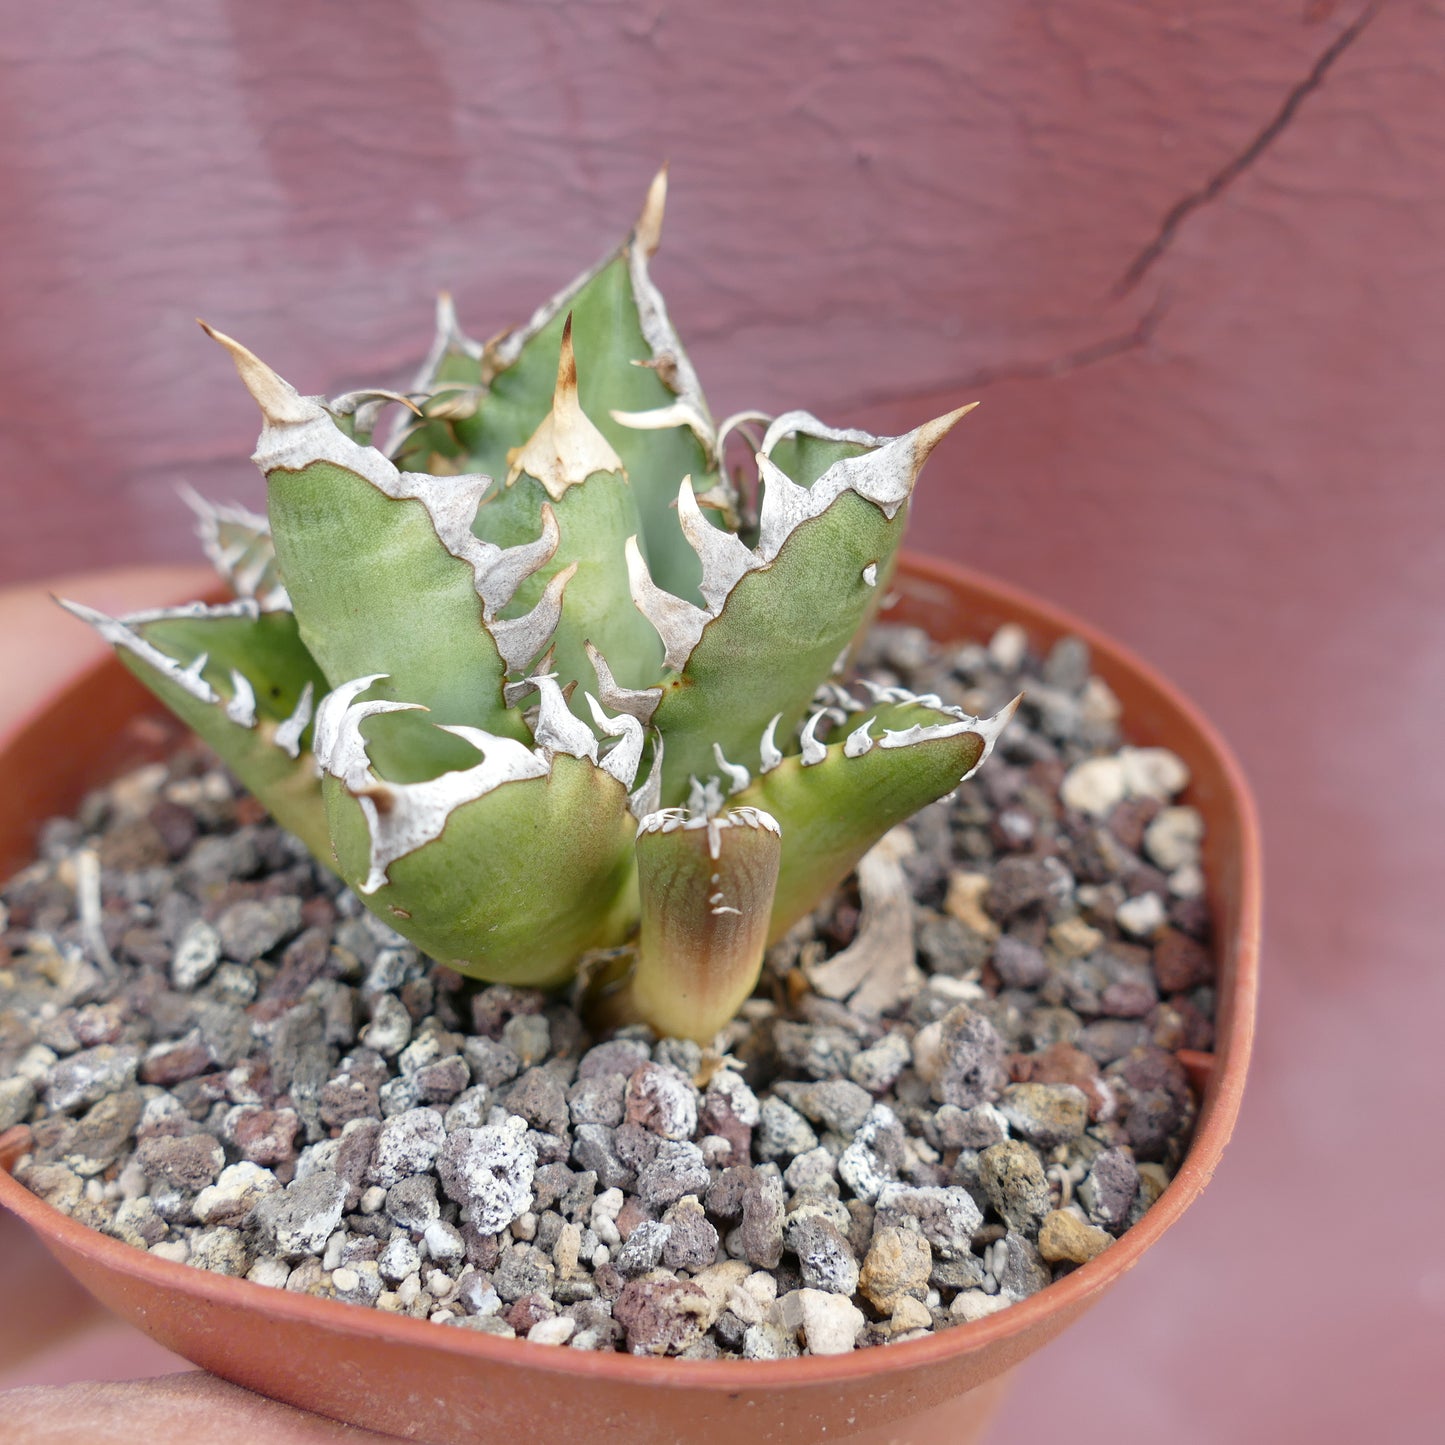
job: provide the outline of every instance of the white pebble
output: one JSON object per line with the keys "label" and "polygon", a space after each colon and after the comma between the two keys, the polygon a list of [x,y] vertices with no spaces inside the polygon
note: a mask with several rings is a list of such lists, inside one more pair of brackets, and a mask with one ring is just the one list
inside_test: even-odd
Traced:
{"label": "white pebble", "polygon": [[1128,792],[1124,767],[1118,757],[1095,757],[1076,764],[1065,776],[1060,788],[1060,795],[1067,808],[1094,817],[1103,818]]}
{"label": "white pebble", "polygon": [[381,1186],[373,1185],[364,1190],[361,1196],[359,1206],[361,1214],[371,1215],[379,1212],[384,1205],[387,1193]]}
{"label": "white pebble", "polygon": [[1170,891],[1176,896],[1182,898],[1195,898],[1202,897],[1205,891],[1205,879],[1201,868],[1196,864],[1188,864],[1173,872],[1169,878]]}
{"label": "white pebble", "polygon": [[604,1265],[610,1262],[610,1249],[605,1245],[599,1244],[591,1256],[591,1262],[594,1269],[599,1269]]}
{"label": "white pebble", "polygon": [[355,1270],[345,1267],[332,1269],[332,1285],[339,1292],[349,1292],[358,1288],[360,1283],[360,1277]]}
{"label": "white pebble", "polygon": [[615,1222],[624,1202],[623,1190],[614,1187],[607,1190],[595,1199],[591,1209],[590,1220],[592,1228],[604,1246],[618,1246],[622,1241]]}
{"label": "white pebble", "polygon": [[1123,769],[1129,796],[1154,798],[1163,801],[1168,801],[1184,789],[1189,780],[1189,769],[1178,756],[1164,748],[1137,748],[1125,747],[1119,752],[1118,759]]}
{"label": "white pebble", "polygon": [[249,1281],[273,1288],[284,1288],[290,1274],[290,1268],[285,1262],[273,1257],[263,1257],[254,1263],[246,1276]]}
{"label": "white pebble", "polygon": [[456,1281],[443,1271],[439,1269],[432,1269],[427,1273],[425,1281],[427,1290],[431,1293],[434,1299],[439,1300],[449,1297],[456,1288]]}
{"label": "white pebble", "polygon": [[966,1290],[957,1295],[950,1306],[950,1316],[968,1323],[992,1314],[1008,1306],[1010,1302],[1006,1296],[991,1296],[979,1290]]}
{"label": "white pebble", "polygon": [[1079,697],[1080,716],[1086,723],[1107,724],[1116,721],[1122,714],[1122,704],[1109,686],[1101,677],[1091,676],[1086,683]]}
{"label": "white pebble", "polygon": [[523,1241],[532,1241],[536,1235],[538,1222],[536,1214],[532,1211],[527,1211],[514,1220],[511,1226],[511,1232],[516,1240]]}
{"label": "white pebble", "polygon": [[1125,900],[1116,910],[1116,921],[1122,930],[1134,937],[1144,939],[1152,937],[1167,920],[1167,915],[1163,904],[1156,893],[1147,892]]}
{"label": "white pebble", "polygon": [[527,1339],[532,1342],[545,1345],[558,1346],[564,1345],[571,1337],[576,1327],[576,1319],[567,1315],[560,1315],[539,1321],[528,1330]]}
{"label": "white pebble", "polygon": [[440,1263],[458,1262],[465,1255],[465,1241],[460,1231],[455,1226],[439,1219],[430,1221],[424,1232],[423,1237],[430,1258]]}
{"label": "white pebble", "polygon": [[171,1241],[162,1241],[150,1247],[149,1252],[161,1258],[184,1264],[189,1256],[189,1245],[183,1240],[173,1240]]}
{"label": "white pebble", "polygon": [[322,1259],[323,1268],[329,1271],[335,1271],[340,1264],[342,1251],[347,1241],[347,1230],[341,1229],[334,1232],[327,1241]]}
{"label": "white pebble", "polygon": [[847,1297],[834,1293],[811,1289],[798,1290],[802,1332],[809,1352],[814,1355],[842,1354],[851,1352],[858,1334],[865,1325],[865,1316]]}
{"label": "white pebble", "polygon": [[1005,672],[1015,672],[1022,664],[1027,653],[1028,635],[1024,628],[1017,623],[1006,623],[996,630],[989,642],[988,649],[991,659],[998,668]]}
{"label": "white pebble", "polygon": [[1143,841],[1145,851],[1151,861],[1166,872],[1171,872],[1200,861],[1204,822],[1198,811],[1191,807],[1178,806],[1163,808],[1145,830]]}
{"label": "white pebble", "polygon": [[206,980],[215,969],[221,958],[221,941],[217,930],[204,920],[197,920],[187,927],[177,944],[171,965],[171,978],[176,988],[185,991],[193,990]]}

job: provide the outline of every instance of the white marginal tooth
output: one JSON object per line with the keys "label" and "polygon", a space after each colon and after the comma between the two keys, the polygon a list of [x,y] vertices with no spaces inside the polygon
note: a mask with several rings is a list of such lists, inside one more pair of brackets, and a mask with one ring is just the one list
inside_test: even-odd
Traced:
{"label": "white marginal tooth", "polygon": [[541,650],[556,629],[561,613],[563,594],[568,583],[576,572],[578,564],[574,562],[554,575],[538,602],[531,611],[519,618],[490,620],[486,625],[508,670],[517,670],[525,667]]}
{"label": "white marginal tooth", "polygon": [[497,550],[479,579],[478,590],[490,613],[504,608],[512,599],[518,586],[554,557],[561,535],[551,502],[543,502],[540,510],[543,531],[535,541]]}
{"label": "white marginal tooth", "polygon": [[[364,773],[355,791],[370,831],[372,846],[369,875],[358,891],[370,894],[386,884],[389,864],[441,836],[452,812],[507,783],[546,777],[550,769],[546,760],[517,740],[494,736],[478,728],[456,725],[442,728],[470,743],[484,755],[481,762],[469,769],[449,772],[429,781],[403,785],[383,783]],[[379,810],[369,793],[384,791],[389,805]]]}
{"label": "white marginal tooth", "polygon": [[254,691],[249,681],[237,669],[231,669],[230,674],[233,690],[232,698],[226,703],[224,711],[229,720],[245,728],[253,728],[256,722],[256,701]]}
{"label": "white marginal tooth", "polygon": [[711,613],[716,616],[738,580],[746,573],[759,565],[759,559],[734,533],[714,526],[704,517],[698,504],[690,477],[683,477],[678,496],[678,516],[682,531],[701,562],[702,572],[700,591]]}
{"label": "white marginal tooth", "polygon": [[666,668],[681,671],[711,617],[708,612],[659,588],[654,582],[634,536],[628,538],[625,547],[631,596],[638,609],[655,628],[664,645]]}
{"label": "white marginal tooth", "polygon": [[378,681],[386,680],[387,674],[375,674],[361,677],[339,685],[325,696],[317,709],[313,740],[313,753],[321,768],[327,768],[331,756],[335,748],[343,717],[356,698]]}
{"label": "white marginal tooth", "polygon": [[649,722],[662,697],[662,689],[658,687],[637,690],[622,687],[616,682],[602,653],[590,641],[583,644],[597,675],[601,703],[613,711],[630,714],[644,724]]}
{"label": "white marginal tooth", "polygon": [[195,658],[181,670],[183,675],[198,683],[202,682],[204,669],[209,661],[209,654],[204,652]]}
{"label": "white marginal tooth", "polygon": [[710,418],[689,399],[680,397],[671,403],[657,408],[639,411],[610,410],[613,421],[634,430],[663,430],[684,425],[692,431],[702,446],[706,457],[710,460],[714,457],[717,443]]}
{"label": "white marginal tooth", "polygon": [[649,816],[656,816],[660,802],[664,745],[660,734],[654,734],[654,754],[647,778],[629,797],[629,807],[634,817],[644,820]]}
{"label": "white marginal tooth", "polygon": [[712,746],[715,758],[719,766],[727,775],[731,781],[730,794],[738,792],[747,787],[751,779],[748,769],[744,766],[731,764],[724,755],[719,743],[714,742]]}
{"label": "white marginal tooth", "polygon": [[[799,524],[824,512],[845,490],[852,490],[877,506],[891,520],[909,498],[919,472],[930,453],[957,421],[978,403],[973,403],[925,424],[900,437],[884,438],[823,427],[805,413],[790,413],[778,418],[769,429],[759,453],[759,471],[766,485],[760,519],[759,554],[766,563],[772,561],[785,540]],[[769,453],[783,436],[798,432],[852,442],[872,448],[864,453],[836,461],[807,489],[792,482],[771,462]]]}
{"label": "white marginal tooth", "polygon": [[889,700],[887,689],[870,679],[864,678],[859,678],[856,683],[865,690],[876,705],[880,705]]}
{"label": "white marginal tooth", "polygon": [[[123,620],[114,619],[87,606],[61,598],[57,599],[66,610],[89,624],[113,647],[124,648],[185,690],[191,696],[204,703],[214,703],[219,699],[209,684],[140,636]],[[145,614],[135,614],[137,619]]]}
{"label": "white marginal tooth", "polygon": [[827,747],[815,737],[817,725],[826,716],[825,712],[821,711],[815,713],[808,718],[801,733],[801,765],[805,767],[814,765],[823,761],[827,754]]}
{"label": "white marginal tooth", "polygon": [[[754,410],[744,410],[730,415],[719,424],[717,430],[716,445],[719,459],[731,433],[736,430],[762,424],[765,428],[772,420],[769,414]],[[744,435],[749,435],[745,430]],[[755,445],[754,450],[759,448]]]}
{"label": "white marginal tooth", "polygon": [[714,818],[723,811],[723,798],[720,787],[715,777],[710,776],[704,781],[694,776],[689,778],[690,790],[687,811],[695,818],[705,817]]}
{"label": "white marginal tooth", "polygon": [[533,729],[536,745],[550,756],[561,753],[598,763],[598,739],[588,725],[569,710],[565,696],[553,675],[537,675],[526,680],[537,690],[540,700],[539,717]]}
{"label": "white marginal tooth", "polygon": [[624,713],[612,719],[607,716],[596,698],[589,692],[584,694],[598,729],[610,736],[621,737],[622,741],[615,745],[601,761],[600,767],[616,778],[626,788],[632,788],[641,758],[644,742],[643,725],[633,716]]}
{"label": "white marginal tooth", "polygon": [[303,689],[292,714],[275,729],[274,740],[276,745],[294,759],[299,757],[301,737],[312,716],[314,697],[314,688],[312,682],[308,680]]}
{"label": "white marginal tooth", "polygon": [[871,588],[876,587],[877,583],[878,564],[875,562],[867,565],[863,570],[862,577],[865,584]]}
{"label": "white marginal tooth", "polygon": [[827,440],[851,443],[875,448],[884,444],[888,439],[861,430],[830,427],[811,413],[801,410],[791,410],[772,419],[759,449],[769,455],[781,440],[798,432]]}
{"label": "white marginal tooth", "polygon": [[482,349],[480,344],[465,336],[460,327],[453,298],[449,292],[443,291],[438,293],[435,312],[435,332],[432,345],[416,376],[413,389],[418,392],[430,391],[435,384],[437,374],[444,360],[450,355],[459,352],[480,360]]}
{"label": "white marginal tooth", "polygon": [[783,716],[779,712],[769,722],[760,742],[761,773],[766,774],[781,764],[784,756],[775,741],[775,731]]}
{"label": "white marginal tooth", "polygon": [[987,718],[976,718],[965,715],[945,723],[929,725],[916,725],[904,730],[887,730],[879,743],[884,749],[901,748],[924,742],[968,734],[978,735],[983,741],[983,748],[976,762],[960,781],[970,778],[989,756],[998,737],[1017,709],[1022,698],[1021,694],[997,713]]}
{"label": "white marginal tooth", "polygon": [[729,812],[727,819],[730,823],[763,829],[779,836],[783,835],[780,825],[774,816],[763,809],[752,806],[742,806]]}
{"label": "white marginal tooth", "polygon": [[844,745],[844,757],[855,758],[863,755],[872,749],[875,744],[870,732],[874,719],[868,718],[848,735]]}
{"label": "white marginal tooth", "polygon": [[755,455],[764,491],[759,516],[758,556],[766,563],[774,560],[783,544],[800,523],[817,513],[810,490],[792,481],[762,450]]}
{"label": "white marginal tooth", "polygon": [[368,788],[372,780],[365,741],[360,731],[360,724],[372,716],[403,711],[427,711],[421,704],[386,700],[352,703],[337,720],[335,732],[326,757],[317,754],[318,761],[326,772],[341,780],[349,792],[356,793]]}

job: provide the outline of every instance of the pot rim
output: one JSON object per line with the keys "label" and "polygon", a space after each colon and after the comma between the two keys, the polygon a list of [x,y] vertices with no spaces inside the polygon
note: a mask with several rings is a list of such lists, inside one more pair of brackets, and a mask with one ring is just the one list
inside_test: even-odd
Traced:
{"label": "pot rim", "polygon": [[[728,1393],[813,1388],[866,1374],[884,1377],[907,1373],[1031,1333],[1054,1313],[1080,1312],[1125,1272],[1182,1216],[1210,1180],[1237,1121],[1255,1025],[1261,915],[1261,851],[1256,804],[1233,752],[1195,706],[1151,665],[1093,626],[1032,594],[955,563],[904,552],[894,585],[925,597],[929,587],[988,594],[1031,630],[1078,636],[1118,671],[1134,673],[1192,728],[1213,757],[1228,788],[1239,831],[1239,889],[1228,1032],[1217,1038],[1210,1078],[1189,1150],[1167,1189],[1135,1224],[1098,1257],[1037,1293],[978,1321],[949,1327],[920,1339],[832,1356],[802,1356],[780,1361],[698,1361],[540,1347],[522,1338],[513,1340],[272,1288],[263,1310],[284,1319],[322,1326],[331,1334],[406,1344],[495,1365],[515,1364],[570,1380]],[[9,1174],[30,1138],[23,1123],[0,1136],[0,1201],[43,1236],[115,1273],[185,1295],[201,1303],[255,1309],[263,1286],[164,1259],[91,1229],[44,1203]],[[115,659],[110,657],[88,667],[0,738],[0,751],[29,729],[41,727],[58,698],[86,689]]]}

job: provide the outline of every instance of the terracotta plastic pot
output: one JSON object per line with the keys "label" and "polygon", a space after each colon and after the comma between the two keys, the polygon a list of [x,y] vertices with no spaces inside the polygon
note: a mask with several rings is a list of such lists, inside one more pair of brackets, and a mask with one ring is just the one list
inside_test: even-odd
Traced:
{"label": "terracotta plastic pot", "polygon": [[[1196,1135],[1179,1173],[1144,1219],[1097,1259],[1037,1295],[988,1318],[916,1341],[847,1355],[776,1362],[694,1362],[550,1349],[268,1288],[174,1264],[86,1229],[28,1194],[7,1173],[29,1138],[24,1125],[0,1139],[0,1201],[28,1222],[59,1261],[104,1304],[168,1347],[216,1374],[271,1397],[385,1433],[446,1445],[534,1437],[649,1445],[691,1441],[799,1442],[848,1439],[864,1445],[940,1439],[963,1445],[980,1437],[1011,1368],[1077,1319],[1183,1214],[1209,1180],[1234,1129],[1253,1032],[1260,911],[1260,858],[1253,802],[1230,752],[1188,702],[1144,664],[1082,623],[1013,590],[944,563],[911,557],[899,574],[901,601],[889,618],[919,624],[940,640],[987,636],[1004,621],[1021,622],[1040,646],[1071,632],[1090,642],[1096,669],[1122,699],[1131,740],[1170,747],[1188,763],[1193,780],[1187,797],[1207,818],[1206,864],[1220,966],[1216,1053],[1184,1058],[1202,1095]],[[0,877],[30,856],[38,820],[72,809],[85,789],[168,741],[148,696],[109,660],[74,679],[0,742]]]}

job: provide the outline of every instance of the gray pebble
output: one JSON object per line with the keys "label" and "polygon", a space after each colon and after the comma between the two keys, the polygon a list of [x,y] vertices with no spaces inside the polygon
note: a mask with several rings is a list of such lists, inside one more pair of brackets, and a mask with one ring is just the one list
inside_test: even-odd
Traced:
{"label": "gray pebble", "polygon": [[1006,1080],[1003,1043],[993,1026],[981,1013],[964,1004],[958,1004],[941,1019],[940,1068],[933,1085],[933,1096],[937,1101],[968,1109],[995,1099]]}
{"label": "gray pebble", "polygon": [[667,1268],[695,1273],[713,1264],[718,1250],[719,1238],[716,1228],[707,1219],[703,1207],[695,1196],[686,1196],[667,1210],[663,1221],[669,1231],[664,1245],[662,1261]]}
{"label": "gray pebble", "polygon": [[411,1017],[400,1000],[390,993],[381,993],[373,997],[371,1021],[362,1029],[360,1037],[363,1044],[384,1057],[393,1058],[410,1042],[412,1027]]}
{"label": "gray pebble", "polygon": [[817,1136],[804,1117],[794,1108],[777,1095],[769,1095],[762,1103],[753,1142],[756,1155],[763,1160],[790,1159],[816,1148],[818,1144]]}
{"label": "gray pebble", "polygon": [[636,1225],[626,1240],[614,1253],[612,1262],[620,1273],[627,1278],[634,1278],[658,1267],[662,1260],[664,1248],[671,1234],[671,1226],[660,1221],[645,1220]]}
{"label": "gray pebble", "polygon": [[419,1233],[440,1216],[440,1206],[437,1196],[437,1181],[431,1174],[419,1173],[402,1179],[387,1190],[384,1208],[386,1215],[402,1228]]}
{"label": "gray pebble", "polygon": [[537,1162],[535,1147],[527,1137],[525,1121],[512,1115],[503,1124],[475,1129],[459,1129],[448,1135],[437,1159],[438,1172],[448,1197],[462,1205],[469,1223],[484,1234],[496,1234],[507,1227],[533,1204],[532,1184]]}
{"label": "gray pebble", "polygon": [[300,931],[302,920],[301,900],[293,896],[283,896],[262,900],[248,900],[234,904],[222,913],[215,924],[221,951],[229,959],[244,964],[263,957],[284,940]]}
{"label": "gray pebble", "polygon": [[1091,1222],[1117,1235],[1124,1227],[1139,1187],[1139,1173],[1132,1156],[1121,1147],[1103,1150],[1094,1160],[1091,1170],[1078,1187],[1078,1199],[1088,1213]]}
{"label": "gray pebble", "polygon": [[872,1204],[884,1185],[897,1179],[905,1153],[905,1134],[893,1110],[881,1103],[872,1108],[839,1160],[839,1174],[858,1198]]}
{"label": "gray pebble", "polygon": [[170,969],[171,978],[176,988],[186,991],[197,989],[213,972],[222,958],[222,941],[216,929],[203,920],[196,920],[187,927],[177,942]]}
{"label": "gray pebble", "polygon": [[53,1064],[44,1075],[43,1092],[47,1105],[56,1113],[69,1113],[84,1105],[94,1104],[106,1095],[127,1087],[135,1082],[140,1060],[138,1050],[128,1045],[100,1045],[76,1053]]}
{"label": "gray pebble", "polygon": [[253,1217],[262,1242],[273,1252],[287,1258],[320,1254],[342,1218],[347,1196],[347,1184],[330,1171],[318,1170],[303,1178],[297,1179],[283,1191],[266,1195],[256,1205]]}
{"label": "gray pebble", "polygon": [[427,1173],[431,1170],[447,1137],[442,1116],[433,1108],[413,1108],[388,1118],[377,1136],[367,1181],[388,1189],[405,1178]]}
{"label": "gray pebble", "polygon": [[651,1161],[642,1166],[637,1175],[637,1194],[644,1204],[653,1208],[662,1208],[688,1195],[703,1195],[711,1182],[711,1173],[698,1146],[686,1141],[664,1141]]}
{"label": "gray pebble", "polygon": [[828,1220],[817,1216],[806,1216],[788,1224],[785,1234],[785,1244],[798,1258],[805,1287],[852,1297],[858,1288],[859,1264],[851,1245],[843,1232]]}

